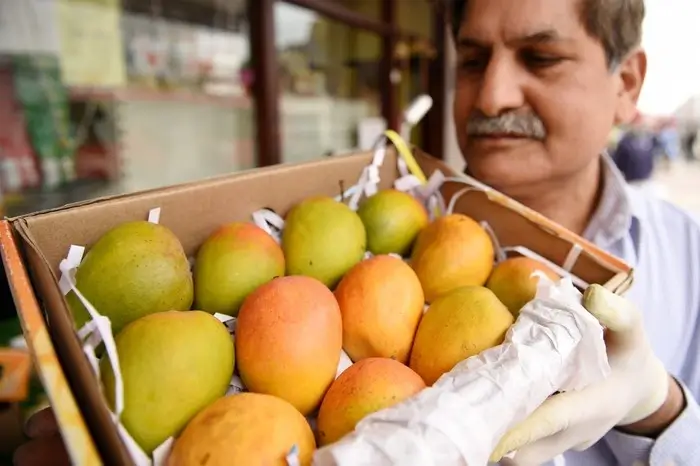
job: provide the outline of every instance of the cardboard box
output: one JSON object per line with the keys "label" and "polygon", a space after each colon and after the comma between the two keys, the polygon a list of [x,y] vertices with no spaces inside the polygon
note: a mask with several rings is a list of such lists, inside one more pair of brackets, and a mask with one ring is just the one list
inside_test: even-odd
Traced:
{"label": "cardboard box", "polygon": [[[341,183],[346,188],[355,184],[366,166],[373,160],[373,153],[366,153],[336,157],[302,164],[277,166],[160,189],[85,202],[10,220],[0,225],[2,256],[29,346],[33,353],[75,464],[131,464],[100,391],[90,365],[83,353],[58,284],[59,264],[72,244],[90,246],[107,230],[127,221],[146,219],[150,209],[161,207],[160,223],[172,229],[181,241],[187,254],[192,255],[209,234],[222,224],[233,221],[248,221],[252,212],[262,208],[269,208],[284,215],[294,204],[311,195],[325,194],[334,196],[340,193]],[[524,247],[559,265],[569,268],[573,274],[589,283],[605,284],[621,292],[630,282],[631,270],[625,263],[609,255],[588,242],[521,205],[448,168],[445,164],[415,150],[416,159],[427,176],[438,170],[450,177],[460,177],[472,186],[468,189],[458,181],[445,182],[442,191],[446,201],[460,193],[454,209],[479,221],[487,221],[503,247]],[[399,176],[396,153],[390,149],[380,170],[381,187],[389,187]]]}

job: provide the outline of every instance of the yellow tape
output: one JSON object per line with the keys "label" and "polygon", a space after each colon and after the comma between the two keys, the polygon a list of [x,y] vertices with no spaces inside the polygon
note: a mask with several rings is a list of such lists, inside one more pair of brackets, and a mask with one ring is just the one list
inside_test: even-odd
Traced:
{"label": "yellow tape", "polygon": [[401,136],[393,130],[386,130],[384,133],[387,138],[392,142],[401,157],[405,162],[410,172],[423,184],[427,184],[427,178],[417,162],[408,146]]}
{"label": "yellow tape", "polygon": [[[407,144],[399,134],[392,130],[387,130],[383,133],[394,145],[400,157],[405,161],[408,168],[412,175],[414,175],[422,184],[426,184],[428,180],[412,153]],[[435,206],[433,214],[437,217],[442,216],[439,207]]]}

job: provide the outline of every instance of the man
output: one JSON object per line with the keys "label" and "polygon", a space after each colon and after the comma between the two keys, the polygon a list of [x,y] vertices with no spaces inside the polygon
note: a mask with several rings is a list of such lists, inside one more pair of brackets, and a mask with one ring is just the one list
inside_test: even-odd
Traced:
{"label": "man", "polygon": [[[635,107],[646,72],[646,56],[639,46],[644,8],[642,0],[454,0],[458,57],[454,111],[458,140],[471,174],[630,262],[635,268],[636,283],[628,297],[643,311],[646,333],[625,300],[616,303],[613,297],[593,301],[597,316],[606,316],[605,307],[618,308],[625,317],[618,327],[609,325],[607,345],[612,374],[605,381],[580,391],[555,395],[503,439],[496,456],[517,449],[516,464],[543,464],[563,453],[567,465],[690,465],[699,463],[700,409],[695,399],[700,390],[698,313],[700,306],[700,228],[675,207],[627,189],[623,178],[609,159],[600,156],[613,124],[630,122],[636,112]],[[20,465],[57,464],[29,458],[32,454],[54,459],[60,454],[49,442],[58,443],[50,412],[28,424],[28,434],[35,439],[19,452]]]}
{"label": "man", "polygon": [[674,122],[671,119],[660,123],[655,136],[658,146],[658,151],[661,159],[662,158],[667,169],[672,167],[675,161],[679,158],[680,152],[680,137]]}
{"label": "man", "polygon": [[645,182],[653,176],[655,157],[653,143],[653,135],[643,128],[637,127],[631,127],[620,140],[617,146],[612,152],[612,158],[618,168],[628,183],[632,183]]}
{"label": "man", "polygon": [[530,465],[545,463],[563,453],[566,465],[699,465],[700,409],[695,399],[700,392],[700,363],[698,359],[700,298],[700,227],[678,208],[627,187],[621,175],[609,158],[600,156],[613,125],[632,122],[647,66],[645,53],[639,48],[644,10],[644,0],[453,0],[457,54],[457,72],[454,109],[458,140],[470,174],[628,261],[635,269],[635,284],[627,296],[642,312],[645,325],[626,332],[609,332],[607,342],[612,371],[609,380],[580,392],[554,396],[504,439],[494,456],[516,449],[515,463]]}
{"label": "man", "polygon": [[612,159],[628,183],[661,198],[666,197],[665,189],[653,177],[656,161],[653,144],[653,135],[645,128],[637,126],[632,126],[620,140],[616,147],[609,151],[612,155]]}

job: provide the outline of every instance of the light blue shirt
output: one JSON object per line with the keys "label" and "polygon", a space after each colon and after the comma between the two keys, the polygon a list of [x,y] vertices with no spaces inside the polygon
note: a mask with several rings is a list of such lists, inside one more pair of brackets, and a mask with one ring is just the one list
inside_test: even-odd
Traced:
{"label": "light blue shirt", "polygon": [[583,452],[570,451],[564,455],[564,462],[549,463],[559,466],[602,466],[611,465],[634,466],[681,466],[700,465],[700,408],[696,400],[700,398],[700,257],[700,225],[687,213],[671,204],[629,186],[609,158],[604,157],[604,187],[600,204],[584,236],[602,248],[623,259],[635,269],[635,281],[627,296],[643,312],[646,330],[652,346],[666,368],[683,386],[688,406],[672,425],[655,440],[626,434],[613,430],[595,445]]}

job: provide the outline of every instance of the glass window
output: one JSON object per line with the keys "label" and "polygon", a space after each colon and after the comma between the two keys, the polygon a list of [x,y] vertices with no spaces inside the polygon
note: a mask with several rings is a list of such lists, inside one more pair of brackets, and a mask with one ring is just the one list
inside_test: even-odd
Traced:
{"label": "glass window", "polygon": [[279,66],[280,108],[283,158],[285,162],[298,162],[336,153],[357,150],[360,146],[359,126],[381,125],[381,97],[379,91],[379,62],[382,52],[380,35],[356,29],[323,17],[314,12],[278,1],[275,8],[276,44]]}
{"label": "glass window", "polygon": [[[132,0],[63,0],[55,3],[44,0],[0,1],[0,18],[14,18],[10,21],[0,21],[0,174],[4,193],[16,197],[16,210],[8,209],[10,215],[100,195],[158,187],[255,166],[253,103],[250,91],[249,40],[245,2],[188,2],[164,0],[155,3]],[[4,136],[2,128],[25,128],[26,138]]]}

